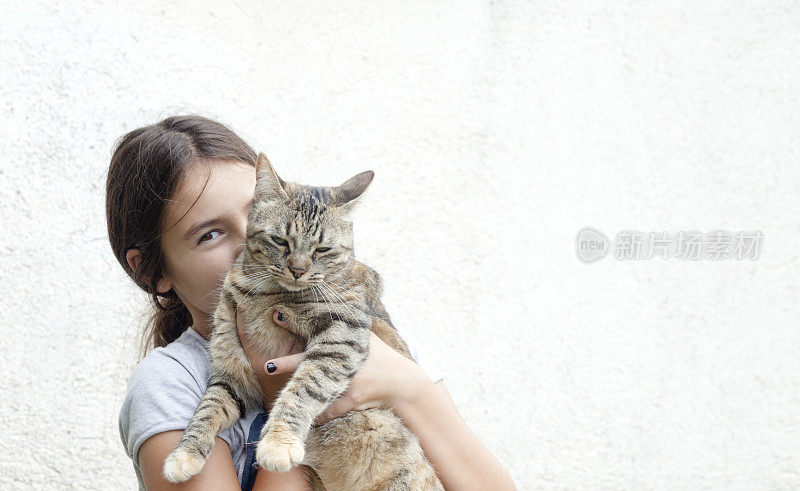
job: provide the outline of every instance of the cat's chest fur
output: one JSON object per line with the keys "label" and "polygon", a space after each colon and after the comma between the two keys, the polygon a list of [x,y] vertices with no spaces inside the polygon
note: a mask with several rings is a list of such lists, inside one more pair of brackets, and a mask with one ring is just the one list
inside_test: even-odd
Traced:
{"label": "cat's chest fur", "polygon": [[[352,260],[344,274],[339,275],[337,279],[324,285],[299,291],[290,291],[270,282],[260,281],[257,275],[249,274],[244,253],[233,264],[225,279],[224,290],[230,294],[244,320],[243,328],[251,341],[262,351],[271,355],[287,352],[294,343],[304,348],[309,337],[313,336],[313,321],[320,316],[344,319],[362,326],[371,326],[373,316],[390,321],[380,301],[381,281],[377,273],[361,262]],[[277,310],[283,314],[294,332],[277,326],[273,320],[273,313]]]}

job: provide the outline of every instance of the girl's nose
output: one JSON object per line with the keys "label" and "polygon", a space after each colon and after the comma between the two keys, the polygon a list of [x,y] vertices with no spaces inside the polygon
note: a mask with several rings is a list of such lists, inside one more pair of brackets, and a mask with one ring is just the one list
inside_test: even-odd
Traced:
{"label": "girl's nose", "polygon": [[247,214],[246,216],[241,217],[237,223],[237,225],[233,231],[234,237],[232,237],[235,241],[236,247],[235,251],[237,256],[241,253],[244,248],[246,240]]}
{"label": "girl's nose", "polygon": [[244,249],[246,241],[246,236],[242,233],[232,232],[230,238],[231,242],[233,245],[231,252],[233,256],[232,260],[234,260],[241,254]]}

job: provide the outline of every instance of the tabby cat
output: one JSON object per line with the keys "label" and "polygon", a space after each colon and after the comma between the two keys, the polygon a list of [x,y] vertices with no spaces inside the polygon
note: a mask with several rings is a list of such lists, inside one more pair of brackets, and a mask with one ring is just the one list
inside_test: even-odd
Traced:
{"label": "tabby cat", "polygon": [[[407,346],[394,328],[380,300],[382,281],[377,272],[354,258],[352,222],[347,217],[372,180],[373,171],[362,172],[336,187],[307,186],[281,180],[263,153],[258,156],[254,203],[249,213],[245,249],[233,263],[224,280],[210,338],[211,374],[207,390],[176,448],[165,461],[163,474],[171,482],[183,482],[199,472],[211,452],[218,432],[230,426],[253,409],[263,407],[262,391],[237,333],[236,312],[240,306],[246,331],[257,348],[271,355],[288,351],[295,342],[305,346],[305,357],[275,401],[257,444],[256,459],[261,468],[284,472],[301,463],[311,468],[308,477],[314,489],[344,490],[371,489],[415,490],[444,489],[414,436],[390,410],[382,408],[353,411],[317,427],[311,427],[315,418],[342,393],[368,356],[370,330],[397,351],[411,359]],[[295,332],[274,325],[272,313],[280,309]]]}

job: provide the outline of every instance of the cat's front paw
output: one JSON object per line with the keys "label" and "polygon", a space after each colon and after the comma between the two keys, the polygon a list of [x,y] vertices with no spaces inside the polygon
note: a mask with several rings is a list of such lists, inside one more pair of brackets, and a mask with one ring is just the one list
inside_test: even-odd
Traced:
{"label": "cat's front paw", "polygon": [[302,440],[296,436],[286,424],[282,423],[278,423],[269,429],[269,430],[259,443],[256,450],[256,459],[259,465],[263,468],[270,471],[287,472],[295,465],[302,463],[305,455],[304,444]]}
{"label": "cat's front paw", "polygon": [[183,447],[179,447],[169,455],[165,460],[163,470],[163,474],[166,479],[173,483],[178,483],[183,482],[200,472],[205,463],[205,458],[198,454],[192,452]]}

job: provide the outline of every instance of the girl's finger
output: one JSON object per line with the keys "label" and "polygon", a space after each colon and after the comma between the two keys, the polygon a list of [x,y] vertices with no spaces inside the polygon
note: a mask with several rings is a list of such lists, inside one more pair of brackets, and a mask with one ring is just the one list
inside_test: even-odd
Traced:
{"label": "girl's finger", "polygon": [[305,358],[305,352],[302,352],[285,356],[266,361],[265,370],[268,374],[273,375],[290,372],[293,372],[297,367]]}

